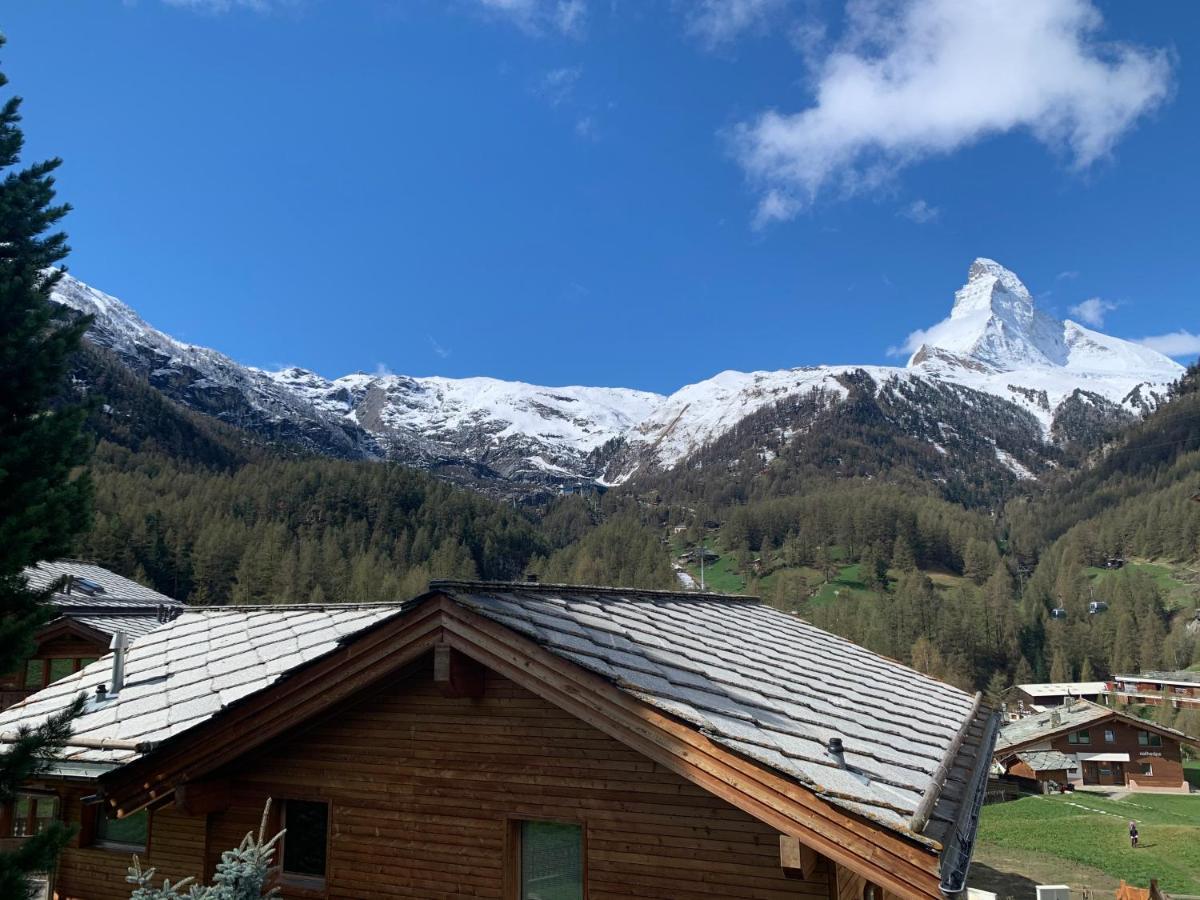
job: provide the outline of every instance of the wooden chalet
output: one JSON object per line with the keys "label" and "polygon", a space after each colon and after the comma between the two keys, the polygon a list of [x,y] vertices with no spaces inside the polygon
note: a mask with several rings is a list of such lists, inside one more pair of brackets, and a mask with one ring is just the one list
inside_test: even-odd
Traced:
{"label": "wooden chalet", "polygon": [[1177,709],[1200,708],[1200,671],[1151,671],[1135,674],[1114,675],[1105,686],[1104,697],[1112,706],[1133,704],[1155,706],[1167,703]]}
{"label": "wooden chalet", "polygon": [[401,604],[192,609],[137,641],[123,658],[124,681],[112,682],[113,660],[103,659],[0,714],[0,738],[44,719],[82,691],[90,698],[64,759],[10,808],[5,821],[28,832],[57,817],[81,828],[52,877],[57,898],[126,900],[124,873],[134,851],[166,877],[209,876],[221,854],[255,826],[268,797],[284,835],[278,880],[285,898],[682,898],[756,898],[760,900],[930,898],[963,894],[997,726],[997,717],[971,696],[746,597],[513,583],[437,582],[419,598]]}
{"label": "wooden chalet", "polygon": [[46,591],[59,584],[46,599],[55,609],[55,618],[35,633],[36,651],[19,670],[0,677],[0,709],[7,708],[46,686],[83,668],[108,653],[114,635],[123,632],[131,641],[171,620],[183,610],[184,604],[94,564],[70,560],[43,562],[24,570],[24,574],[31,588]]}
{"label": "wooden chalet", "polygon": [[1182,766],[1181,745],[1200,746],[1200,741],[1182,733],[1095,703],[1080,700],[1004,725],[996,742],[995,759],[1009,777],[1036,781],[1043,784],[1050,780],[1078,785],[1123,786],[1132,790],[1143,788],[1189,790]]}

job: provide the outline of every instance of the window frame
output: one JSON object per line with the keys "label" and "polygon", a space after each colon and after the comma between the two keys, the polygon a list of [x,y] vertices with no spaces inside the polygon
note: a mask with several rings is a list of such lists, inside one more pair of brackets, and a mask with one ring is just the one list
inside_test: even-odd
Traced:
{"label": "window frame", "polygon": [[36,816],[37,801],[50,799],[54,804],[54,811],[49,821],[53,823],[62,821],[62,801],[58,794],[51,791],[19,790],[11,801],[5,802],[0,809],[0,839],[9,840],[24,840],[41,832],[27,830],[25,834],[19,835],[12,833],[17,822],[16,811],[17,805],[22,798],[27,798],[31,801],[25,820],[27,828],[37,821]]}
{"label": "window frame", "polygon": [[588,829],[586,820],[554,816],[534,816],[509,814],[505,819],[503,897],[507,900],[520,900],[522,884],[522,849],[521,838],[522,826],[527,823],[546,823],[576,826],[580,831],[580,839],[582,894],[583,900],[589,900],[589,876]]}
{"label": "window frame", "polygon": [[1138,742],[1139,746],[1148,747],[1154,747],[1161,748],[1163,744],[1162,736],[1157,733],[1144,730],[1138,730]]}
{"label": "window frame", "polygon": [[1103,742],[1107,744],[1112,744],[1116,743],[1116,736],[1115,729],[1111,728],[1105,728],[1103,731]]}
{"label": "window frame", "polygon": [[271,818],[274,822],[273,833],[277,834],[287,828],[287,806],[289,802],[321,804],[326,806],[324,874],[320,876],[286,871],[285,866],[285,848],[288,836],[284,833],[277,848],[277,883],[302,892],[309,892],[322,897],[326,892],[332,858],[333,804],[329,798],[307,795],[293,795],[285,797],[271,797],[273,812]]}
{"label": "window frame", "polygon": [[105,839],[101,834],[101,823],[108,813],[103,804],[86,807],[84,815],[90,818],[84,830],[86,837],[86,845],[92,848],[116,852],[149,854],[151,844],[152,816],[149,809],[143,809],[131,816],[146,815],[146,836],[143,845]]}
{"label": "window frame", "polygon": [[1090,730],[1085,728],[1073,731],[1068,734],[1068,744],[1075,745],[1091,746],[1091,739]]}

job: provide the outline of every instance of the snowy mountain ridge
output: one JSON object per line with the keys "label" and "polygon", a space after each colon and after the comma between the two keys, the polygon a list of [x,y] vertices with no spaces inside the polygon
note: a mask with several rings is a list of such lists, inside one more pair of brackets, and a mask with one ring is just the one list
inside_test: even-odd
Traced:
{"label": "snowy mountain ridge", "polygon": [[[540,386],[481,377],[462,379],[357,373],[331,380],[299,367],[268,371],[240,364],[217,351],[184,343],[151,327],[126,304],[67,275],[56,288],[55,300],[96,318],[88,336],[177,401],[258,433],[338,456],[397,459],[463,482],[495,482],[538,487],[581,481],[618,484],[642,472],[670,469],[728,433],[756,411],[798,396],[820,396],[825,404],[836,403],[865,377],[896,402],[913,402],[921,387],[952,388],[957,403],[981,408],[990,404],[973,400],[975,392],[1002,400],[1036,419],[1041,441],[1056,440],[1065,410],[1077,418],[1095,406],[1098,415],[1145,414],[1184,369],[1156,351],[1051,316],[1035,307],[1033,297],[1014,273],[992,260],[974,260],[947,319],[920,333],[922,342],[905,366],[822,366],[746,373],[727,371],[667,395],[622,388]],[[997,447],[996,454],[1017,477],[1027,477],[1035,460],[1022,461]],[[803,433],[807,423],[797,422],[788,432]]]}

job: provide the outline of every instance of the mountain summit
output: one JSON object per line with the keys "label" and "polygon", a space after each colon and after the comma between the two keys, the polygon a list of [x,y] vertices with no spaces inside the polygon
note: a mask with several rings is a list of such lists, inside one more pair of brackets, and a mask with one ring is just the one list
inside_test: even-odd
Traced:
{"label": "mountain summit", "polygon": [[957,291],[950,317],[924,333],[924,342],[908,363],[912,367],[931,355],[933,348],[966,358],[997,371],[1013,371],[1032,366],[1061,366],[1067,362],[1068,350],[1063,334],[1064,324],[1036,308],[1031,294],[1015,273],[990,259],[978,258],[969,266],[967,283]]}
{"label": "mountain summit", "polygon": [[[300,367],[271,372],[240,364],[215,350],[180,342],[150,326],[125,304],[67,275],[55,289],[55,301],[96,318],[88,336],[175,401],[272,440],[339,457],[393,459],[493,493],[523,496],[585,481],[613,484],[687,463],[736,467],[751,458],[766,466],[788,447],[819,435],[829,416],[857,416],[924,446],[948,473],[959,461],[991,455],[1003,478],[1028,477],[1054,464],[1054,445],[1089,439],[1154,408],[1183,368],[1159,353],[1041,312],[1017,275],[991,259],[974,260],[947,319],[921,333],[922,343],[905,368],[867,365],[818,366],[750,373],[727,371],[666,396],[622,388],[546,387],[486,378],[449,378],[357,373],[330,380]],[[941,479],[943,470],[932,466],[925,477]]]}

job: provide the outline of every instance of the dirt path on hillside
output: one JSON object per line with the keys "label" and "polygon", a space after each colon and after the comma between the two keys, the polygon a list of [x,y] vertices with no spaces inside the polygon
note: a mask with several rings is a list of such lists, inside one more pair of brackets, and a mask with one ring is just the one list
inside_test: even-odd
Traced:
{"label": "dirt path on hillside", "polygon": [[1036,895],[1035,887],[1039,884],[1069,884],[1075,892],[1090,888],[1094,896],[1110,895],[1119,885],[1118,881],[1102,871],[1047,854],[1011,849],[983,843],[976,848],[970,873],[970,887],[997,893],[999,900],[1028,900]]}

